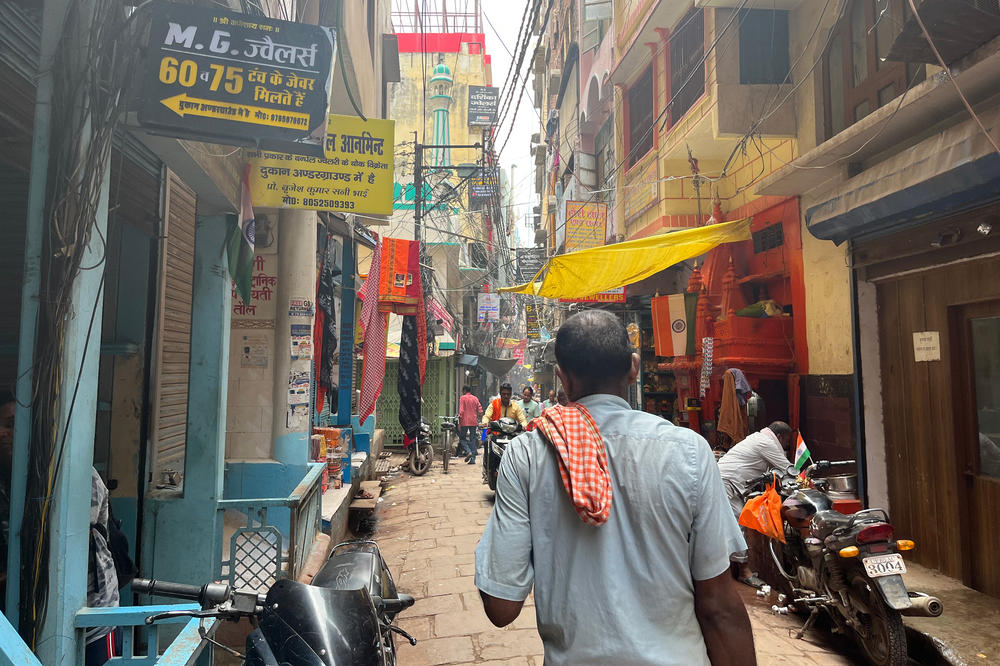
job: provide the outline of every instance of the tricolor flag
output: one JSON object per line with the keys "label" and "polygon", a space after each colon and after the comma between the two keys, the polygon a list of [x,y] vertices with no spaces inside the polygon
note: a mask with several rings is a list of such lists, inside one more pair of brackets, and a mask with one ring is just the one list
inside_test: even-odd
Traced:
{"label": "tricolor flag", "polygon": [[236,290],[245,304],[250,305],[251,282],[254,256],[255,232],[255,219],[250,194],[249,180],[250,168],[249,162],[245,168],[242,178],[241,208],[239,217],[235,225],[231,228],[227,244],[228,261],[230,275]]}
{"label": "tricolor flag", "polygon": [[811,457],[810,452],[802,437],[801,433],[797,433],[797,444],[795,452],[795,459],[794,466],[797,471],[801,471],[805,466],[807,462]]}
{"label": "tricolor flag", "polygon": [[698,293],[694,292],[657,297],[652,298],[652,311],[655,351],[656,355],[669,357],[695,354],[696,314]]}

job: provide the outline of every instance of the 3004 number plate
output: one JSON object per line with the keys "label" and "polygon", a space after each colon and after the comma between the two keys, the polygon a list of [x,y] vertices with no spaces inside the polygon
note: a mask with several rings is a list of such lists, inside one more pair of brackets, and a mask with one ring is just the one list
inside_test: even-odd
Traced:
{"label": "3004 number plate", "polygon": [[863,558],[863,564],[867,573],[871,578],[891,575],[902,574],[906,572],[906,567],[901,555],[897,553],[892,554]]}

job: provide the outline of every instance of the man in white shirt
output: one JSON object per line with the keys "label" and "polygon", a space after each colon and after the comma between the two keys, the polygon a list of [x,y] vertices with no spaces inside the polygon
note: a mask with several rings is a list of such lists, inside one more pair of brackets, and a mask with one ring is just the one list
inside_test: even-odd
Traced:
{"label": "man in white shirt", "polygon": [[[776,421],[769,426],[747,437],[735,445],[719,459],[718,465],[732,510],[738,519],[745,504],[744,494],[747,489],[747,481],[758,477],[772,469],[784,470],[790,464],[786,454],[792,441],[792,430],[787,423]],[[763,586],[763,581],[753,574],[749,566],[747,550],[731,554],[731,560],[740,564],[739,581],[754,587]]]}
{"label": "man in white shirt", "polygon": [[[746,546],[730,511],[714,457],[706,442],[697,434],[652,415],[632,410],[622,397],[639,372],[639,357],[631,351],[625,326],[609,311],[589,310],[570,317],[560,329],[556,341],[557,372],[571,402],[545,411],[542,419],[580,418],[596,426],[591,437],[603,473],[596,479],[572,464],[568,475],[584,474],[571,485],[586,496],[589,485],[602,484],[602,519],[589,523],[580,514],[579,496],[571,499],[561,475],[566,457],[536,429],[511,441],[500,464],[495,507],[476,551],[476,582],[488,617],[498,627],[514,622],[533,588],[535,612],[547,666],[574,665],[658,666],[665,664],[756,664],[749,619],[729,574],[729,554]],[[581,430],[568,429],[565,442],[582,442]]]}

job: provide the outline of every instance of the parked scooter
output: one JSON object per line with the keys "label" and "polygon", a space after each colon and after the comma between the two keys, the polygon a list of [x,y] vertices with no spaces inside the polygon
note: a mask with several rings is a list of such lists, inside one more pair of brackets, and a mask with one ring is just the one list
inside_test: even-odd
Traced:
{"label": "parked scooter", "polygon": [[887,512],[882,509],[869,509],[846,515],[832,509],[833,503],[827,494],[825,479],[813,477],[839,465],[853,465],[855,461],[833,462],[821,461],[808,466],[801,481],[792,465],[782,472],[775,470],[749,482],[746,498],[762,493],[774,479],[776,489],[782,498],[781,514],[786,542],[769,541],[769,550],[779,571],[791,584],[792,594],[788,607],[774,607],[779,612],[808,610],[810,614],[797,637],[801,638],[815,620],[821,609],[831,617],[839,630],[854,636],[871,664],[878,666],[904,666],[907,662],[907,643],[901,615],[938,617],[943,609],[940,599],[907,590],[901,575],[907,569],[900,552],[915,548],[913,540],[896,539]]}
{"label": "parked scooter", "polygon": [[395,666],[396,652],[393,634],[399,634],[414,646],[417,641],[392,623],[397,614],[414,604],[413,596],[397,593],[391,574],[375,542],[359,540],[342,543],[334,547],[329,559],[308,585],[289,579],[278,580],[264,595],[255,591],[233,590],[226,582],[198,586],[143,579],[132,580],[133,591],[167,597],[197,601],[202,611],[169,611],[147,618],[147,624],[175,617],[217,618],[235,622],[247,617],[254,628],[246,640],[246,654],[230,651],[243,659],[246,666]]}
{"label": "parked scooter", "polygon": [[421,417],[420,425],[414,436],[408,433],[404,434],[404,448],[408,453],[407,463],[411,473],[416,476],[422,476],[429,470],[433,459],[432,432],[430,425]]}
{"label": "parked scooter", "polygon": [[501,459],[510,441],[522,430],[520,424],[515,419],[504,417],[490,422],[483,455],[483,483],[488,483],[490,490],[496,491],[497,475]]}

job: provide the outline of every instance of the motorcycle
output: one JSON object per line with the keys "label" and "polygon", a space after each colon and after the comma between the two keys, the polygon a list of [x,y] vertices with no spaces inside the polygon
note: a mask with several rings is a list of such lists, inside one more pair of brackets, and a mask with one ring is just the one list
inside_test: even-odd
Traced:
{"label": "motorcycle", "polygon": [[487,483],[490,489],[495,492],[499,465],[507,446],[514,437],[521,432],[521,426],[515,419],[504,417],[489,423],[483,459],[483,483]]}
{"label": "motorcycle", "polygon": [[395,634],[402,635],[412,646],[418,642],[406,632],[392,624],[397,614],[414,604],[413,596],[397,593],[393,579],[376,543],[372,541],[356,540],[336,545],[328,559],[309,585],[285,578],[274,583],[265,595],[253,590],[233,590],[227,583],[211,583],[200,586],[134,578],[132,585],[136,592],[199,602],[202,610],[167,611],[146,618],[147,624],[178,617],[215,618],[236,622],[247,617],[254,628],[247,638],[245,655],[217,643],[201,628],[201,637],[244,660],[245,666],[334,666],[347,665],[370,666],[394,666],[396,662]]}
{"label": "motorcycle", "polygon": [[433,460],[432,431],[430,425],[422,417],[415,435],[404,434],[404,448],[408,453],[407,463],[411,473],[416,476],[423,476],[429,469]]}
{"label": "motorcycle", "polygon": [[793,465],[782,472],[774,470],[748,482],[746,499],[761,494],[771,482],[782,499],[781,512],[785,543],[769,540],[769,552],[779,572],[791,586],[790,603],[785,607],[774,606],[776,612],[809,611],[809,616],[796,638],[801,638],[823,610],[833,621],[838,631],[853,635],[870,663],[876,666],[901,666],[907,663],[907,647],[902,615],[937,617],[944,611],[941,600],[925,594],[908,591],[901,575],[907,571],[901,552],[915,548],[913,540],[896,539],[887,511],[878,508],[862,510],[850,516],[834,510],[825,479],[816,477],[836,466],[853,465],[855,461],[819,461],[809,466],[800,479]]}

